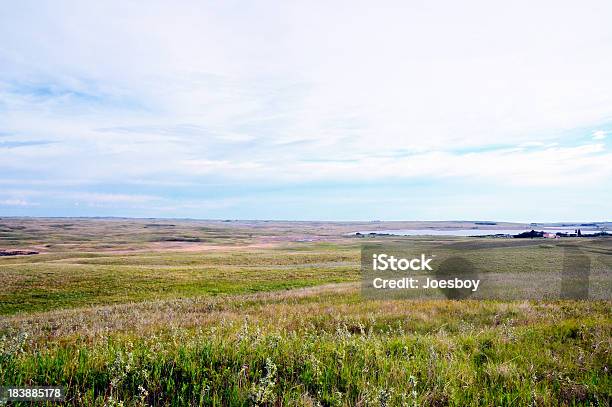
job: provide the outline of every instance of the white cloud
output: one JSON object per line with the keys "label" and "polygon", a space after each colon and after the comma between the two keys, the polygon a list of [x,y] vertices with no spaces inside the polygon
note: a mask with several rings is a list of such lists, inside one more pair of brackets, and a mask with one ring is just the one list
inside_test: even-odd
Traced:
{"label": "white cloud", "polygon": [[602,130],[598,130],[593,132],[593,139],[596,140],[602,140],[606,138],[608,132]]}
{"label": "white cloud", "polygon": [[95,193],[84,193],[80,192],[78,193],[61,193],[64,197],[93,204],[132,203],[146,203],[158,200],[161,198],[159,197],[148,195],[126,194]]}
{"label": "white cloud", "polygon": [[[606,124],[612,110],[612,27],[606,19],[612,12],[610,1],[596,1],[588,8],[551,1],[498,3],[484,1],[424,3],[389,1],[375,7],[371,2],[260,2],[251,4],[151,1],[144,6],[129,2],[32,2],[24,0],[3,8],[0,23],[0,131],[8,143],[43,140],[50,144],[0,150],[1,183],[45,183],[75,186],[107,183],[158,186],[232,181],[249,185],[332,181],[353,182],[394,177],[466,178],[510,185],[571,186],[609,181],[609,152],[603,144],[578,145],[577,129]],[[111,205],[179,205],[154,192],[133,197],[120,194],[83,195],[80,201]],[[602,141],[608,132],[599,129],[591,137]]]}
{"label": "white cloud", "polygon": [[612,159],[612,153],[608,152],[602,144],[588,144],[575,147],[549,147],[524,151],[520,149],[504,149],[473,153],[454,153],[442,151],[432,151],[408,155],[403,157],[367,155],[344,161],[318,161],[314,162],[280,158],[276,160],[253,163],[243,163],[233,166],[229,163],[218,163],[235,169],[239,166],[249,171],[235,171],[225,175],[229,178],[246,181],[261,182],[272,179],[288,183],[311,182],[324,182],[328,180],[369,182],[378,180],[385,181],[392,179],[430,179],[434,183],[436,179],[449,178],[466,178],[512,186],[566,186],[604,185],[612,175],[612,168],[608,164]]}
{"label": "white cloud", "polygon": [[[295,2],[287,5],[269,1],[240,11],[228,5],[203,6],[198,2],[186,2],[179,6],[153,1],[146,12],[136,4],[108,3],[95,5],[50,3],[33,8],[24,3],[28,18],[11,18],[22,12],[17,4],[5,11],[0,34],[7,39],[0,50],[5,78],[36,87],[36,82],[49,81],[58,89],[56,98],[21,96],[22,101],[7,100],[17,126],[24,125],[20,115],[42,110],[48,118],[64,123],[68,111],[80,113],[70,118],[88,125],[163,122],[194,122],[233,133],[230,127],[251,126],[241,137],[325,140],[357,135],[355,142],[363,147],[392,143],[404,147],[422,146],[436,148],[452,145],[478,145],[489,141],[492,133],[499,142],[529,141],[537,132],[582,126],[607,116],[612,107],[608,96],[612,81],[607,73],[611,67],[610,30],[603,17],[610,4],[602,1],[598,7],[576,9],[545,2],[535,6],[527,2],[492,10],[487,1],[462,5],[446,2],[426,7],[403,2],[389,2],[386,7],[372,7],[370,3]],[[261,128],[263,117],[271,128]],[[577,27],[570,34],[566,26]],[[516,21],[524,21],[519,31]]]}
{"label": "white cloud", "polygon": [[8,199],[4,200],[0,200],[0,205],[15,206],[29,206],[38,205],[35,203],[29,202],[25,200],[21,199]]}

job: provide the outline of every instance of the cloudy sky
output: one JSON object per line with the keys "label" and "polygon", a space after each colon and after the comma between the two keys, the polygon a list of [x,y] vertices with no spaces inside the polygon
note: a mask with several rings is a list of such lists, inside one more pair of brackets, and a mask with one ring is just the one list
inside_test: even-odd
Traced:
{"label": "cloudy sky", "polygon": [[612,1],[543,1],[400,1],[396,2],[322,1],[22,1],[4,2],[0,8],[0,216],[106,216],[353,220],[386,219],[430,220],[473,219],[528,221],[610,220],[612,193]]}

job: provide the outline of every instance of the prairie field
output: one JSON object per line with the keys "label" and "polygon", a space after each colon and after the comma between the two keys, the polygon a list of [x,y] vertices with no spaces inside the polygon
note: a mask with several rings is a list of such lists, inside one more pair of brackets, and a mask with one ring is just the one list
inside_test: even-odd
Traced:
{"label": "prairie field", "polygon": [[[39,254],[0,257],[0,386],[58,385],[67,387],[66,406],[180,406],[189,405],[234,406],[531,406],[586,405],[609,406],[612,398],[612,325],[610,300],[445,300],[367,299],[361,293],[360,250],[363,240],[347,235],[353,231],[427,226],[409,222],[365,224],[297,222],[239,222],[175,220],[2,218],[0,222],[0,249],[35,251]],[[526,262],[523,270],[505,270],[506,259],[519,253],[527,259],[547,259],[557,243],[548,242],[439,237],[435,243],[461,248],[494,243],[496,273],[530,272]],[[612,242],[610,238],[567,239],[562,243],[576,245],[597,257],[597,267],[610,269]],[[391,240],[425,246],[427,238],[375,237],[367,241]]]}

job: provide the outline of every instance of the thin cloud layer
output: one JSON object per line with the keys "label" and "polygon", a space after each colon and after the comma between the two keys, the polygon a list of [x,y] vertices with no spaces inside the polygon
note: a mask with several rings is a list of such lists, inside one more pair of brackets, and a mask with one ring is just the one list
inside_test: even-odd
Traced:
{"label": "thin cloud layer", "polygon": [[[612,131],[612,30],[606,19],[612,12],[609,1],[594,2],[589,8],[556,2],[495,4],[486,1],[417,3],[316,2],[223,2],[218,4],[151,2],[21,2],[5,6],[0,20],[0,118],[0,215],[112,215],[324,219],[415,218],[427,216],[443,219],[472,217],[479,212],[447,202],[466,202],[463,191],[470,190],[469,205],[492,205],[502,211],[491,218],[526,221],[542,214],[500,202],[508,196],[537,195],[546,203],[566,199],[566,191],[575,191],[583,198],[545,215],[568,219],[604,219],[610,210],[600,203],[610,201],[611,157],[608,134]],[[377,213],[384,202],[392,206],[387,215]],[[329,192],[340,189],[349,202]],[[394,198],[382,192],[394,184]],[[379,201],[364,198],[371,194],[380,195]],[[415,201],[414,191],[424,196]]]}

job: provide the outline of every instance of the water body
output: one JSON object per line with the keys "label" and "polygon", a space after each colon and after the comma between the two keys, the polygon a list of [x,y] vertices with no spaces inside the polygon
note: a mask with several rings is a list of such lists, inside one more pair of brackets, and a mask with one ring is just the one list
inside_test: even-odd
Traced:
{"label": "water body", "polygon": [[[400,236],[479,236],[483,236],[500,234],[505,235],[515,235],[524,232],[529,232],[533,229],[449,229],[444,230],[438,229],[399,229],[397,230],[361,231],[360,233],[366,235],[370,233],[395,235]],[[537,231],[543,231],[549,233],[573,233],[578,228],[532,228]],[[585,230],[580,228],[582,234],[585,235],[593,234],[600,232],[597,230]]]}

